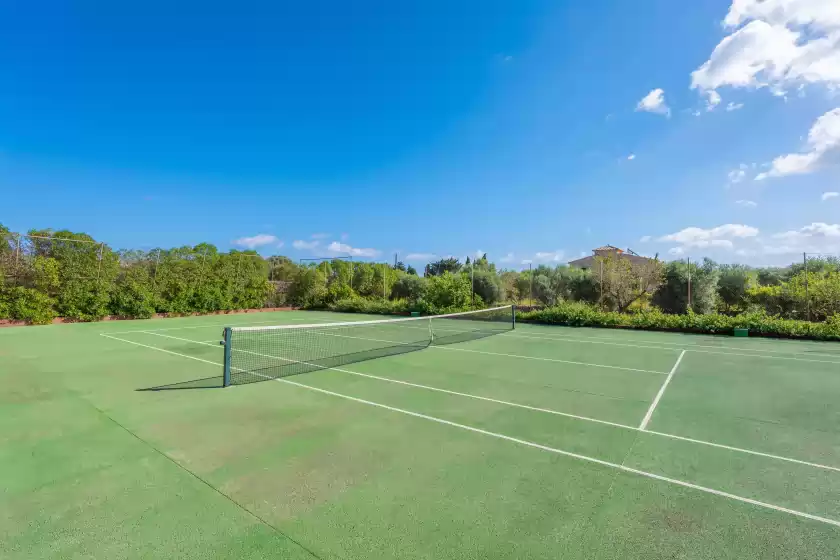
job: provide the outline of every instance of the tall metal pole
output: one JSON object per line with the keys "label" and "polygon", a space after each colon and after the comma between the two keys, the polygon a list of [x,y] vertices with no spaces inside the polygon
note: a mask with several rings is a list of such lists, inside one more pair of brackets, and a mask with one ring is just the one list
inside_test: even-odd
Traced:
{"label": "tall metal pole", "polygon": [[474,285],[474,262],[471,262],[471,306],[473,307],[475,306],[474,299],[475,294]]}
{"label": "tall metal pole", "polygon": [[603,257],[599,262],[599,267],[600,271],[599,276],[600,276],[599,299],[599,307],[603,307]]}
{"label": "tall metal pole", "polygon": [[533,276],[532,265],[533,264],[529,263],[529,305],[533,306]]}
{"label": "tall metal pole", "polygon": [[687,258],[688,268],[688,310],[691,310],[692,307],[691,302],[691,272],[690,257]]}
{"label": "tall metal pole", "polygon": [[15,261],[15,286],[19,286],[20,268],[20,259],[22,240],[22,236],[19,234],[17,234],[17,245]]}
{"label": "tall metal pole", "polygon": [[103,255],[104,245],[104,241],[101,245],[100,243],[98,258],[98,262],[97,279],[99,282],[101,275],[101,268]]}
{"label": "tall metal pole", "polygon": [[808,278],[807,253],[803,252],[803,261],[805,277],[805,288],[806,310],[806,320],[810,322],[810,310]]}

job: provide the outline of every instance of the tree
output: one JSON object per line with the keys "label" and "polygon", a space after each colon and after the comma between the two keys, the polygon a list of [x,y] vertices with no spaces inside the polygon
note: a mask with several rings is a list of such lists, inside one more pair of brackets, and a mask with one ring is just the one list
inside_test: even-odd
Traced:
{"label": "tree", "polygon": [[669,262],[664,268],[664,280],[662,284],[653,295],[653,303],[665,312],[675,314],[685,313],[688,307],[689,275],[691,280],[691,309],[696,313],[709,313],[714,311],[717,298],[717,292],[719,276],[717,264],[709,259],[705,259],[700,267],[695,263],[690,264],[683,260]]}
{"label": "tree", "polygon": [[417,271],[416,270],[413,266],[409,265],[408,265],[406,270],[407,274],[414,275],[416,276],[417,275]]}
{"label": "tree", "polygon": [[426,269],[428,276],[439,276],[445,273],[445,272],[456,273],[461,270],[462,266],[458,259],[451,257],[446,259],[442,259],[428,264]]}
{"label": "tree", "polygon": [[599,280],[603,286],[602,303],[620,312],[624,312],[630,305],[644,296],[652,293],[661,285],[663,277],[663,263],[657,259],[646,259],[641,262],[633,263],[630,259],[622,258],[616,255],[609,255],[605,257],[596,257]]}
{"label": "tree", "polygon": [[472,282],[474,293],[479,296],[484,303],[488,304],[492,304],[499,301],[502,297],[502,289],[500,280],[497,274],[485,269],[478,269],[474,271]]}
{"label": "tree", "polygon": [[272,256],[267,259],[269,267],[269,280],[276,281],[282,281],[289,282],[293,280],[297,273],[299,267],[289,258],[284,256]]}
{"label": "tree", "polygon": [[395,270],[397,270],[405,272],[406,270],[406,266],[402,261],[398,261],[394,266]]}
{"label": "tree", "polygon": [[422,299],[426,291],[426,279],[413,275],[407,274],[401,276],[393,285],[391,291],[391,298],[396,299],[406,299],[413,303],[415,303]]}
{"label": "tree", "polygon": [[439,312],[446,312],[455,309],[462,309],[470,306],[472,294],[470,280],[466,275],[456,274],[447,271],[440,275],[428,278],[425,300],[430,306],[432,311]]}
{"label": "tree", "polygon": [[718,283],[718,296],[722,312],[727,313],[735,313],[743,309],[747,302],[747,293],[752,283],[752,273],[750,269],[743,265],[722,265],[720,268],[720,275]]}

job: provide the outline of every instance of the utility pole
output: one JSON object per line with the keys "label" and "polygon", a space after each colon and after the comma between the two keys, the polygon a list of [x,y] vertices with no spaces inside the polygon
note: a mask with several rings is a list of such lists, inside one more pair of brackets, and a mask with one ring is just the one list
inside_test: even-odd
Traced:
{"label": "utility pole", "polygon": [[691,310],[692,307],[691,302],[691,278],[690,257],[687,258],[688,268],[688,310]]}
{"label": "utility pole", "polygon": [[474,299],[475,294],[474,287],[474,262],[471,262],[471,306],[473,307],[475,306]]}
{"label": "utility pole", "polygon": [[533,276],[532,265],[533,264],[529,263],[529,305],[533,306],[534,305],[533,298]]}

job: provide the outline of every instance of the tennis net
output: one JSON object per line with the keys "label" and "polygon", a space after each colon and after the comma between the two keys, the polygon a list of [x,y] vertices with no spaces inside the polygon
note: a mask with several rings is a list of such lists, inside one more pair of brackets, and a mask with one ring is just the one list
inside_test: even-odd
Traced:
{"label": "tennis net", "polygon": [[224,386],[236,385],[268,380],[394,355],[417,351],[432,345],[444,345],[473,340],[512,330],[514,326],[514,313],[512,305],[489,309],[441,315],[366,321],[249,327],[229,327],[224,330]]}

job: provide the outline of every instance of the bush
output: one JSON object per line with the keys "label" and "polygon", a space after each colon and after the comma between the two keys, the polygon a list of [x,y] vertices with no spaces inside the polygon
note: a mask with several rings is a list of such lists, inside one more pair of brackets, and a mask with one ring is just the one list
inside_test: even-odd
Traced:
{"label": "bush", "polygon": [[427,287],[426,279],[413,275],[407,274],[400,277],[394,284],[391,291],[391,298],[396,299],[405,299],[413,302],[417,302],[424,297]]}
{"label": "bush", "polygon": [[746,312],[736,316],[730,316],[716,313],[704,314],[689,313],[680,315],[676,314],[667,314],[657,309],[646,310],[631,314],[624,314],[612,311],[603,311],[587,304],[574,302],[561,304],[545,309],[526,312],[517,312],[517,321],[574,326],[626,328],[697,333],[720,334],[730,333],[736,328],[748,328],[752,334],[761,336],[831,340],[840,340],[840,314],[835,314],[823,323],[816,323],[787,319],[772,315],[763,310]]}
{"label": "bush", "polygon": [[411,311],[417,311],[420,309],[414,309],[408,301],[400,299],[394,300],[387,300],[383,299],[375,300],[358,297],[353,297],[336,301],[328,306],[328,310],[339,312],[375,314],[405,314]]}
{"label": "bush", "polygon": [[144,267],[130,267],[118,278],[111,296],[110,307],[112,314],[122,317],[141,318],[151,318],[155,311],[154,296],[148,270]]}
{"label": "bush", "polygon": [[473,278],[473,289],[476,296],[476,300],[480,299],[487,304],[492,304],[501,300],[502,294],[502,289],[499,277],[495,272],[480,270],[475,270]]}
{"label": "bush", "polygon": [[48,296],[32,288],[16,287],[6,291],[5,299],[9,310],[9,315],[11,319],[22,321],[32,324],[49,324],[57,315],[54,307],[56,302]]}
{"label": "bush", "polygon": [[426,295],[424,299],[427,307],[426,311],[434,313],[444,313],[452,311],[459,311],[470,307],[472,293],[470,280],[468,276],[461,274],[453,274],[447,271],[438,276],[433,276],[428,279],[428,285]]}

